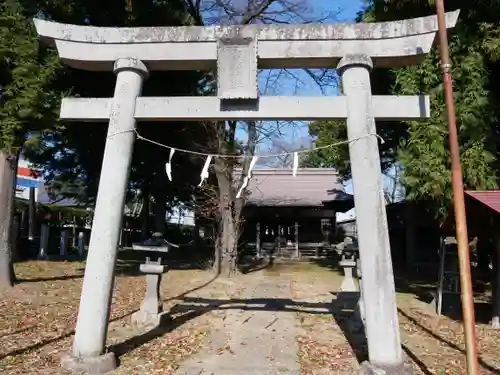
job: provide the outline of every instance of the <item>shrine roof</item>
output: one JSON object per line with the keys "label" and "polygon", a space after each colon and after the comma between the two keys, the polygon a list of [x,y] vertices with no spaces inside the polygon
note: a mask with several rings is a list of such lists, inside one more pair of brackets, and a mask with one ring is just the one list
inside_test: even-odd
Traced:
{"label": "shrine roof", "polygon": [[37,202],[44,205],[66,206],[71,207],[80,206],[77,200],[69,198],[55,197],[51,197],[49,193],[46,185],[42,185],[40,188]]}
{"label": "shrine roof", "polygon": [[247,189],[249,195],[247,199],[247,205],[258,206],[280,206],[323,207],[323,201],[329,201],[334,200],[339,193],[343,193],[344,190],[341,179],[336,170],[329,168],[298,168],[296,177],[294,177],[291,167],[286,169],[260,169],[252,171],[252,177],[249,182]]}
{"label": "shrine roof", "polygon": [[500,214],[500,190],[489,190],[485,191],[465,191],[465,194],[475,199],[491,209],[496,212]]}

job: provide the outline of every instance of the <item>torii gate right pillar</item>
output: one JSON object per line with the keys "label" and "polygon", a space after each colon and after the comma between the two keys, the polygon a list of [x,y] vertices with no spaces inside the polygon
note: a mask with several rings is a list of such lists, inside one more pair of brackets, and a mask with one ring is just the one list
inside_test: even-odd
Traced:
{"label": "torii gate right pillar", "polygon": [[377,134],[374,116],[370,80],[370,72],[373,66],[370,56],[360,54],[344,56],[337,68],[342,77],[343,90],[347,100],[347,127],[351,165],[361,266],[363,278],[363,295],[365,311],[365,327],[370,362],[362,365],[361,374],[376,374],[378,369],[385,370],[385,374],[406,374],[410,371],[404,367],[401,346],[395,294],[395,289],[387,221],[384,200],[381,169],[378,146],[378,140],[375,136],[366,138],[366,134]]}

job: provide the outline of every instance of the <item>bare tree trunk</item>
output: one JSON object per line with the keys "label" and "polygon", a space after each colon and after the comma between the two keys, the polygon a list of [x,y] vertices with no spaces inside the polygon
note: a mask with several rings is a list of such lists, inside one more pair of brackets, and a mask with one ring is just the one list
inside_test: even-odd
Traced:
{"label": "bare tree trunk", "polygon": [[236,258],[237,260],[237,241],[236,239],[237,235],[234,224],[230,209],[226,209],[222,222],[222,241],[223,246],[221,248],[221,264],[220,269],[221,275],[228,277],[232,276],[238,272]]}
{"label": "bare tree trunk", "polygon": [[[254,155],[257,139],[256,122],[248,122],[248,140],[245,152],[246,157],[242,164],[241,174],[236,184],[235,179],[233,165],[230,161],[221,158],[217,158],[214,165],[217,178],[217,182],[219,193],[219,207],[220,217],[218,234],[220,249],[220,270],[222,275],[228,276],[238,273],[237,263],[238,259],[238,245],[241,220],[240,222],[241,213],[244,205],[244,198],[236,198],[236,189],[237,185],[241,185],[243,179],[248,173],[252,156]],[[235,146],[236,122],[229,122],[229,130],[225,130],[225,126],[219,126],[219,151],[235,153]]]}
{"label": "bare tree trunk", "polygon": [[8,288],[14,286],[15,276],[12,261],[12,223],[14,207],[15,188],[17,169],[17,155],[1,150],[0,153],[0,239],[0,288]]}
{"label": "bare tree trunk", "polygon": [[237,263],[238,255],[238,242],[239,234],[238,225],[235,221],[230,208],[227,207],[222,209],[223,210],[222,217],[218,224],[218,229],[215,253],[215,261],[214,265],[216,269],[221,275],[229,277],[238,273]]}
{"label": "bare tree trunk", "polygon": [[236,246],[237,241],[236,238],[237,234],[235,228],[232,211],[232,174],[227,169],[228,167],[224,160],[216,160],[216,173],[219,190],[219,201],[220,219],[218,223],[217,239],[218,250],[216,246],[216,262],[220,256],[220,273],[224,276],[230,276],[237,273],[236,254],[237,249]]}
{"label": "bare tree trunk", "polygon": [[214,258],[213,269],[217,276],[221,274],[221,262],[222,252],[221,237],[219,233],[219,225],[218,222],[214,228],[214,234],[213,238],[215,239],[214,244]]}

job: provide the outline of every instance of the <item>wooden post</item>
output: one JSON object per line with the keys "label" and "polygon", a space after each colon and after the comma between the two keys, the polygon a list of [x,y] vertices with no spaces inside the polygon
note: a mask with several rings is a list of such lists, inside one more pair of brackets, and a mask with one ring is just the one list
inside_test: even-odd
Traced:
{"label": "wooden post", "polygon": [[66,256],[67,254],[67,235],[68,233],[66,228],[62,228],[61,230],[60,237],[60,256]]}
{"label": "wooden post", "polygon": [[500,329],[500,235],[496,240],[496,244],[495,251],[493,255],[493,290],[492,297],[493,311],[491,324],[494,329]]}
{"label": "wooden post", "polygon": [[24,232],[26,227],[26,215],[27,211],[28,210],[25,209],[21,210],[21,214],[20,225],[21,230]]}
{"label": "wooden post", "polygon": [[280,257],[282,256],[281,251],[281,224],[278,224],[277,230],[277,234],[276,238],[277,240],[278,256]]}
{"label": "wooden post", "polygon": [[47,224],[42,224],[41,228],[40,241],[40,245],[38,257],[40,259],[47,259],[49,235],[50,232],[49,227]]}
{"label": "wooden post", "polygon": [[[320,254],[320,245],[317,245],[315,249],[315,258],[318,259]],[[323,221],[324,220],[320,219],[320,232],[323,237],[323,243],[324,241],[324,234],[323,225]]]}
{"label": "wooden post", "polygon": [[440,261],[439,270],[438,285],[436,299],[436,312],[439,316],[441,315],[442,307],[443,286],[444,280],[444,272],[446,252],[446,240],[442,240],[442,245],[440,251]]}
{"label": "wooden post", "polygon": [[29,218],[28,233],[28,237],[29,241],[33,241],[35,236],[35,213],[36,209],[35,204],[35,188],[30,186],[29,191]]}
{"label": "wooden post", "polygon": [[261,242],[260,237],[261,239],[260,230],[260,222],[257,222],[256,227],[256,254],[257,258],[261,258]]}
{"label": "wooden post", "polygon": [[72,236],[72,245],[73,247],[77,247],[78,242],[77,241],[77,230],[76,217],[77,216],[73,215],[73,219]]}
{"label": "wooden post", "polygon": [[299,260],[300,256],[299,241],[299,225],[297,221],[296,220],[294,225],[295,229],[295,246],[296,256]]}
{"label": "wooden post", "polygon": [[17,260],[19,256],[19,252],[17,250],[18,241],[19,237],[20,222],[20,218],[18,215],[14,215],[11,229],[12,233],[12,239],[11,243],[12,249],[12,256],[13,260]]}

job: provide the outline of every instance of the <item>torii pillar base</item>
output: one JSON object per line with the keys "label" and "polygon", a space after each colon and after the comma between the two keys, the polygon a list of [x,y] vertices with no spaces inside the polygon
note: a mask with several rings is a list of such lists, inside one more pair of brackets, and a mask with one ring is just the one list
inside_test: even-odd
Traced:
{"label": "torii pillar base", "polygon": [[399,365],[395,366],[378,366],[366,361],[361,364],[360,372],[357,374],[362,375],[413,375],[414,372],[411,366],[404,364]]}
{"label": "torii pillar base", "polygon": [[99,356],[79,358],[72,356],[71,354],[63,356],[61,359],[61,365],[62,367],[75,373],[100,374],[107,373],[116,369],[117,367],[117,362],[115,354],[113,352],[109,352]]}

